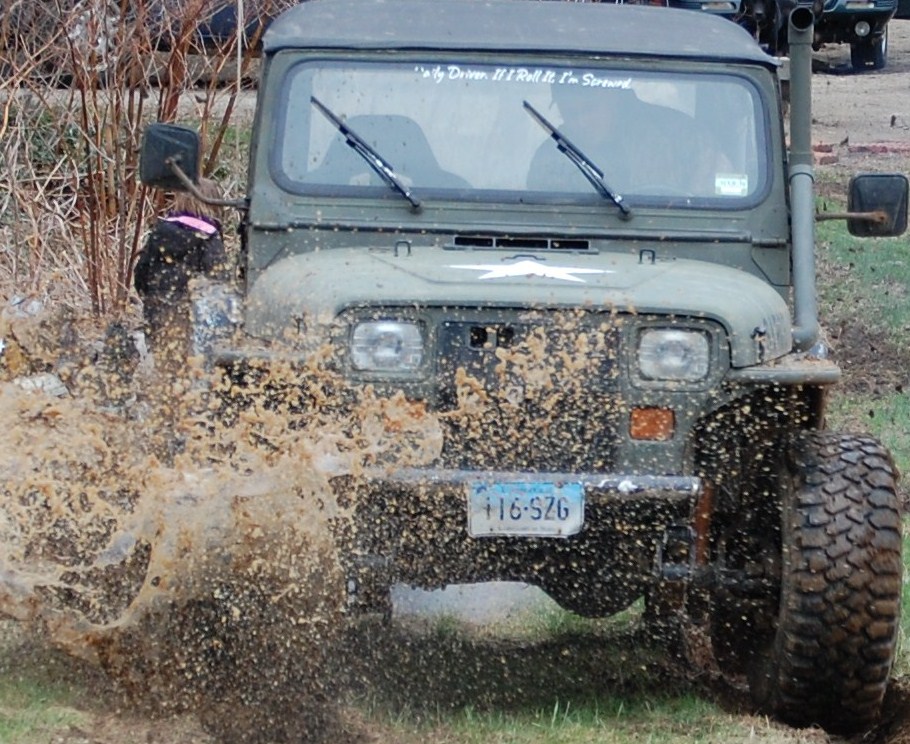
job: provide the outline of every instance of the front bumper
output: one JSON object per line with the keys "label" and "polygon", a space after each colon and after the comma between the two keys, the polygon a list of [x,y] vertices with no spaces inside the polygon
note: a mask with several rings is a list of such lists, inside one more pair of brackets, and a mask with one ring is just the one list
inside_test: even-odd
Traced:
{"label": "front bumper", "polygon": [[[332,483],[340,503],[351,516],[344,533],[350,573],[358,583],[376,585],[377,579],[364,573],[381,571],[380,584],[404,583],[429,589],[457,583],[503,580],[536,584],[552,594],[567,591],[595,595],[603,614],[619,611],[667,575],[666,562],[689,562],[695,556],[691,545],[679,552],[679,534],[694,535],[692,527],[703,482],[694,476],[494,471],[374,467],[356,476],[337,477]],[[579,532],[569,535],[472,534],[469,528],[470,490],[478,484],[568,484],[579,484],[583,492],[584,519]],[[668,542],[674,545],[672,557],[665,552]]]}
{"label": "front bumper", "polygon": [[407,468],[392,470],[373,466],[364,470],[363,475],[367,482],[408,485],[469,485],[474,483],[531,482],[549,482],[556,483],[575,482],[583,485],[587,503],[602,504],[617,500],[644,499],[669,500],[674,501],[693,499],[699,492],[702,480],[693,476],[673,476],[614,474],[541,473],[516,473],[511,471]]}
{"label": "front bumper", "polygon": [[[854,12],[843,10],[839,10],[832,12],[826,12],[815,27],[816,44],[833,43],[864,43],[880,37],[885,33],[886,27],[894,13],[894,8],[874,8]],[[861,21],[865,21],[870,25],[871,29],[868,35],[860,38],[854,31],[856,24]]]}

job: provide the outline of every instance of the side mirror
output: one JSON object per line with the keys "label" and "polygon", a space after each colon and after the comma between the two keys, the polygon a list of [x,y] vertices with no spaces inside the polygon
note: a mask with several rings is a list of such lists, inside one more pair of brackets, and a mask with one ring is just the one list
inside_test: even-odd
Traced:
{"label": "side mirror", "polygon": [[851,216],[847,220],[848,231],[852,235],[863,237],[892,237],[902,235],[907,228],[908,218],[908,193],[910,185],[906,176],[899,174],[861,174],[850,179],[848,198],[848,212]]}
{"label": "side mirror", "polygon": [[148,126],[144,133],[140,154],[140,180],[148,186],[173,191],[183,191],[187,188],[174,171],[172,165],[177,165],[192,183],[199,183],[200,139],[197,131],[184,126],[165,123],[155,123]]}

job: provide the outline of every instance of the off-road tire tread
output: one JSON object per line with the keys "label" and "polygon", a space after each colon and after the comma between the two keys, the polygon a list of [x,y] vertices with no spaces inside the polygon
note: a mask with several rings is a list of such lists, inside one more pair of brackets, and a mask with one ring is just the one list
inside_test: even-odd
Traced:
{"label": "off-road tire tread", "polygon": [[795,483],[791,504],[784,506],[784,547],[781,607],[771,666],[775,677],[769,681],[774,714],[794,725],[820,724],[830,731],[846,733],[864,729],[878,717],[890,674],[897,641],[901,590],[901,521],[896,484],[897,474],[886,448],[870,437],[813,431],[794,438],[790,467]]}

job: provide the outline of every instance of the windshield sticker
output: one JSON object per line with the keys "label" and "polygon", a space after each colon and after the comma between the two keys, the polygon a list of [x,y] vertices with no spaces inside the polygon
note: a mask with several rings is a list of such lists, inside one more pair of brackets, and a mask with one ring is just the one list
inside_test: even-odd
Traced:
{"label": "windshield sticker", "polygon": [[730,174],[717,174],[715,177],[715,194],[719,196],[725,196],[740,197],[748,195],[748,178],[746,175]]}
{"label": "windshield sticker", "polygon": [[579,73],[572,70],[516,67],[476,68],[453,64],[431,66],[417,65],[414,70],[423,78],[436,83],[447,81],[483,80],[498,83],[522,83],[541,84],[554,86],[563,85],[589,88],[630,89],[633,81],[630,77],[602,77],[589,72]]}
{"label": "windshield sticker", "polygon": [[518,277],[538,277],[585,283],[583,279],[579,278],[574,274],[601,274],[616,273],[610,270],[590,269],[556,266],[548,266],[533,260],[523,260],[510,264],[449,265],[449,268],[479,271],[486,272],[477,279],[492,279]]}

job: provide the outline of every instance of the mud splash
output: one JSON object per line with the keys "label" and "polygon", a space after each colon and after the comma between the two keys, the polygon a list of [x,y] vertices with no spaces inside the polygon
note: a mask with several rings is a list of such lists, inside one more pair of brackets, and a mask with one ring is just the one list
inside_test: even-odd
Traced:
{"label": "mud splash", "polygon": [[[355,486],[364,472],[432,464],[477,469],[602,470],[610,453],[607,441],[624,404],[615,388],[620,320],[581,312],[526,316],[513,337],[504,333],[483,343],[484,353],[443,359],[439,383],[442,413],[430,414],[424,404],[364,386],[353,390],[323,368],[317,354],[309,365],[253,364],[216,376],[195,363],[172,371],[160,365],[166,357],[142,358],[125,328],[111,327],[103,338],[90,335],[76,320],[23,312],[0,316],[0,335],[8,344],[0,359],[0,479],[0,614],[30,624],[67,653],[95,662],[117,679],[136,703],[196,710],[222,741],[338,740],[332,664],[343,638],[345,613],[365,596],[353,586],[345,554],[370,506],[357,503]],[[455,550],[427,561],[436,534],[446,525],[457,532],[464,516],[449,513],[418,488],[397,538],[378,554],[397,553],[396,578],[429,588],[447,583],[471,559]],[[38,384],[48,374],[60,385]],[[497,554],[481,558],[494,566]]]}
{"label": "mud splash", "polygon": [[[112,336],[91,342],[69,320],[7,313],[0,324],[4,347],[0,397],[0,614],[26,623],[67,653],[95,662],[114,676],[138,703],[202,710],[222,740],[297,740],[309,730],[310,738],[332,738],[331,682],[324,674],[345,608],[346,587],[333,536],[347,513],[339,507],[328,480],[389,456],[415,462],[438,455],[439,431],[419,407],[394,400],[379,401],[367,390],[343,420],[330,407],[302,412],[299,405],[301,374],[320,381],[307,390],[333,384],[316,370],[270,368],[256,377],[258,387],[247,386],[242,402],[231,399],[232,384],[191,366],[181,378],[165,380],[149,361],[118,353]],[[275,712],[292,702],[305,713],[290,724]],[[69,394],[36,382],[51,373]]]}

